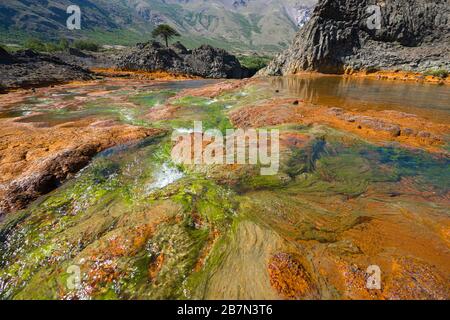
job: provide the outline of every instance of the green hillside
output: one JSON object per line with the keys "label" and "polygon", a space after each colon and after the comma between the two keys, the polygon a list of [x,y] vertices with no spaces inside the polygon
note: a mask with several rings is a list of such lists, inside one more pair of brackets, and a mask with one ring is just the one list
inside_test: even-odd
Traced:
{"label": "green hillside", "polygon": [[[70,39],[89,38],[103,44],[129,45],[149,39],[152,28],[161,23],[167,23],[174,26],[183,36],[181,40],[189,47],[194,47],[204,43],[236,51],[254,51],[275,52],[287,46],[298,28],[298,19],[304,10],[313,6],[316,0],[244,0],[240,1],[218,0],[207,1],[199,0],[47,0],[11,0],[0,3],[0,43],[22,43],[31,37],[47,41],[56,41],[63,37]],[[67,30],[66,25],[67,15],[66,10],[70,4],[79,5],[82,13],[81,30]]]}

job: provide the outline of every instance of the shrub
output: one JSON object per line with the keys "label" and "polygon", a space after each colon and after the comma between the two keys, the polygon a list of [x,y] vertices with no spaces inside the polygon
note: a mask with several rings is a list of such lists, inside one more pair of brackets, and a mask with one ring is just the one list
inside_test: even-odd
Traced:
{"label": "shrub", "polygon": [[54,42],[44,42],[37,39],[31,38],[26,41],[24,45],[25,48],[33,50],[40,52],[54,52],[66,50],[69,46],[69,41],[66,39],[61,39],[58,43]]}
{"label": "shrub", "polygon": [[59,45],[55,43],[50,42],[48,43],[43,44],[45,45],[45,50],[43,51],[50,52],[57,52],[62,50],[60,46]]}
{"label": "shrub", "polygon": [[240,62],[244,67],[251,69],[255,69],[259,70],[267,66],[268,62],[272,59],[270,57],[264,56],[242,56],[238,58]]}
{"label": "shrub", "polygon": [[38,39],[33,38],[26,40],[24,44],[25,48],[30,49],[36,51],[47,51],[46,44],[41,41]]}
{"label": "shrub", "polygon": [[449,75],[449,71],[448,71],[444,69],[439,69],[441,70],[429,70],[424,73],[427,76],[433,76],[441,78],[447,78]]}
{"label": "shrub", "polygon": [[74,47],[77,49],[82,50],[93,51],[95,52],[99,50],[100,48],[98,44],[94,42],[87,40],[78,40],[74,42]]}
{"label": "shrub", "polygon": [[253,55],[255,56],[242,56],[238,57],[238,59],[242,66],[246,67],[250,71],[251,75],[255,74],[260,70],[266,67],[269,62],[270,62],[272,58],[267,56],[257,56]]}
{"label": "shrub", "polygon": [[66,50],[70,47],[70,43],[69,42],[66,38],[61,38],[59,42],[59,46],[62,50]]}

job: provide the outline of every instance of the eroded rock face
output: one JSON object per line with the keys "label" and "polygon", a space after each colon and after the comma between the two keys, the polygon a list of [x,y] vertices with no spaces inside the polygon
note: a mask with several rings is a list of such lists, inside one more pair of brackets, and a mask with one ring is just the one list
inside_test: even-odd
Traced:
{"label": "eroded rock face", "polygon": [[53,190],[88,164],[93,157],[100,152],[115,145],[129,142],[160,134],[161,130],[153,129],[148,129],[108,122],[89,123],[82,121],[76,124],[41,128],[30,125],[11,122],[3,123],[1,134],[2,138],[0,142],[0,216],[9,212],[25,208],[31,202],[40,196]]}
{"label": "eroded rock face", "polygon": [[0,64],[12,63],[11,62],[13,61],[13,57],[4,49],[0,47]]}
{"label": "eroded rock face", "polygon": [[204,45],[196,49],[191,51],[187,49],[179,42],[168,48],[157,42],[140,43],[130,50],[123,54],[117,59],[116,68],[120,70],[133,71],[144,71],[148,72],[161,71],[205,77],[206,78],[243,78],[248,76],[248,70],[242,67],[236,57],[222,49],[218,49],[208,45]]}
{"label": "eroded rock face", "polygon": [[[450,59],[448,23],[449,10],[448,1],[444,0],[431,1],[427,0],[388,0],[380,2],[369,0],[322,0],[318,4],[310,21],[298,33],[291,47],[279,56],[264,70],[259,74],[272,75],[294,74],[300,71],[317,71],[325,73],[343,73],[350,70],[364,70],[383,69],[390,70],[399,69],[409,71],[422,71],[435,68],[450,69]],[[368,24],[368,20],[375,12],[368,10],[370,5],[378,5],[381,10],[381,28],[377,29]]]}
{"label": "eroded rock face", "polygon": [[31,50],[24,50],[11,55],[6,55],[0,52],[1,57],[0,70],[0,88],[8,89],[37,87],[77,80],[92,80],[90,72],[76,65],[66,63],[54,56],[38,53]]}

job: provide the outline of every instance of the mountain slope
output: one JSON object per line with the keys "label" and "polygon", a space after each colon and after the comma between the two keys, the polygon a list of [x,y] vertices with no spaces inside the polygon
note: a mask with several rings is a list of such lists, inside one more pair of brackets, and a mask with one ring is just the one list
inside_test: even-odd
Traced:
{"label": "mountain slope", "polygon": [[[113,44],[129,44],[149,38],[149,34],[156,24],[165,23],[173,25],[183,34],[184,40],[193,46],[205,42],[230,49],[261,49],[265,51],[275,51],[287,46],[300,26],[308,19],[316,0],[153,0],[10,0],[0,3],[0,28],[2,41],[12,41],[17,38],[22,39],[32,36],[54,39],[63,36],[71,38],[92,37],[104,43]],[[71,31],[66,28],[67,7],[72,4],[80,5],[82,13],[82,31]]]}

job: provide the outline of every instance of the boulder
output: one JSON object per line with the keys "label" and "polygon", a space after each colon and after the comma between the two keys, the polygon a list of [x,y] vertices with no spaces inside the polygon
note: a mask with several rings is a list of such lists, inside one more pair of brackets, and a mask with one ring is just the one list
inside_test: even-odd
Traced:
{"label": "boulder", "polygon": [[185,55],[185,61],[194,71],[194,72],[203,77],[210,78],[244,78],[248,76],[247,70],[241,66],[237,58],[226,51],[222,49],[215,48],[209,45],[202,45],[202,46],[192,51],[192,55]]}

